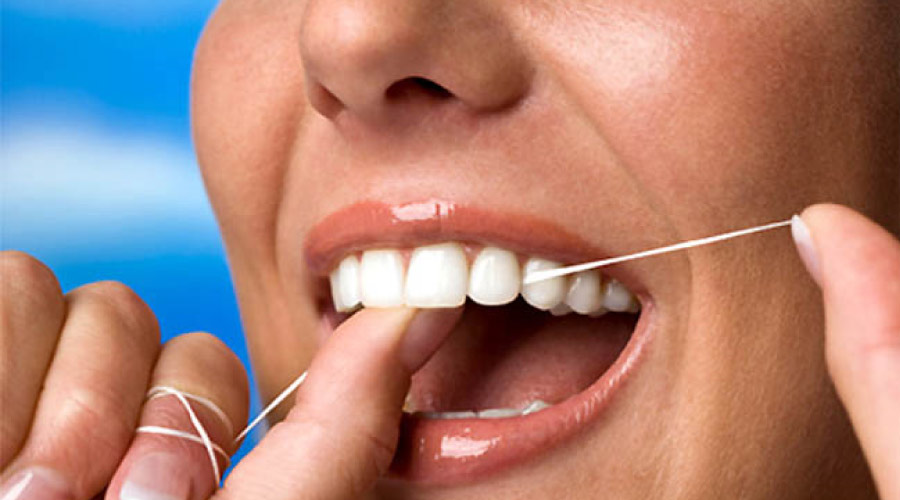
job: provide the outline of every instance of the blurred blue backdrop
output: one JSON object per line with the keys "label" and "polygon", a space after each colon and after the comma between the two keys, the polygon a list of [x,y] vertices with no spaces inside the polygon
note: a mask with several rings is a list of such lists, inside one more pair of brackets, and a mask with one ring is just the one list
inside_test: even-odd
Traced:
{"label": "blurred blue backdrop", "polygon": [[118,280],[131,286],[157,313],[165,339],[187,331],[206,330],[223,338],[247,365],[247,357],[233,292],[220,239],[197,171],[189,133],[188,92],[193,46],[216,2],[209,0],[4,0],[2,4],[2,52],[0,117],[2,248],[28,251],[49,265],[57,274],[65,291],[94,280]]}

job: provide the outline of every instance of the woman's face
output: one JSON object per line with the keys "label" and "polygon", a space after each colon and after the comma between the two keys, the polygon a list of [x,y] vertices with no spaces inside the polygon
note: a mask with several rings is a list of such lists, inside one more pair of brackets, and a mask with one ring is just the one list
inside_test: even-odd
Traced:
{"label": "woman's face", "polygon": [[[257,380],[267,400],[303,370],[335,323],[326,277],[343,257],[371,248],[408,249],[450,240],[465,243],[470,263],[487,244],[511,250],[522,260],[534,256],[572,262],[616,255],[786,218],[814,201],[849,203],[898,231],[900,119],[898,2],[826,0],[783,2],[764,0],[463,1],[226,0],[213,16],[197,49],[193,91],[194,130],[199,159],[226,243]],[[753,498],[853,496],[870,493],[867,472],[824,368],[821,315],[816,289],[803,271],[785,229],[681,253],[623,264],[603,272],[624,282],[644,305],[638,322],[634,314],[554,316],[522,303],[497,307],[466,306],[466,313],[445,346],[415,379],[410,404],[417,410],[446,411],[509,407],[544,398],[557,405],[532,415],[497,419],[408,419],[394,476],[379,488],[387,497],[413,491],[423,498],[563,497],[567,498],[730,497]]]}

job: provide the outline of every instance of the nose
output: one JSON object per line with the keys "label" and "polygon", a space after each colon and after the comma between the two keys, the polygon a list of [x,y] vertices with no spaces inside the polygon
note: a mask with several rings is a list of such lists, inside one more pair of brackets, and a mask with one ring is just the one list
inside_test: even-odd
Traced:
{"label": "nose", "polygon": [[350,113],[360,118],[371,120],[383,119],[410,102],[435,104],[453,99],[476,111],[488,111],[506,108],[521,99],[529,85],[531,70],[510,29],[504,25],[504,17],[496,9],[475,0],[309,0],[302,20],[300,40],[307,94],[311,104],[320,114],[331,119],[341,113]]}

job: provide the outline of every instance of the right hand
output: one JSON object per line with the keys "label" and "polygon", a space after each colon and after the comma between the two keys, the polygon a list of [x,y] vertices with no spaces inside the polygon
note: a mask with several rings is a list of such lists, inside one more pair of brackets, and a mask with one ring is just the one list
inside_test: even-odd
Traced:
{"label": "right hand", "polygon": [[[223,410],[231,425],[201,405],[191,404],[211,438],[229,453],[234,453],[233,435],[247,419],[247,382],[239,360],[218,340],[205,333],[182,335],[160,346],[157,322],[149,308],[126,286],[109,282],[88,284],[64,295],[51,271],[35,259],[18,252],[0,253],[0,356],[0,406],[3,412],[0,428],[0,500],[89,499],[106,490],[107,498],[207,498],[216,491],[211,466],[204,447],[184,439],[134,432],[138,425],[157,425],[196,434],[183,407],[172,397],[144,401],[148,388],[163,385],[209,399]],[[419,311],[406,308],[362,310],[336,329],[315,357],[292,410],[235,469],[216,497],[240,499],[361,498],[388,469],[396,447],[401,409],[412,375],[440,345],[460,316],[461,309]]]}
{"label": "right hand", "polygon": [[247,420],[248,388],[245,371],[237,357],[219,340],[206,333],[191,333],[174,338],[161,346],[158,322],[149,307],[125,285],[113,282],[94,282],[63,294],[53,273],[39,261],[21,252],[0,252],[0,458],[0,499],[92,499],[110,486],[109,495],[119,492],[131,477],[133,486],[141,487],[140,473],[162,479],[187,491],[172,492],[176,498],[207,498],[214,490],[211,466],[204,447],[188,441],[164,436],[134,433],[138,425],[157,425],[195,433],[185,411],[174,397],[144,400],[151,386],[165,385],[209,399],[223,410],[230,424],[202,405],[191,404],[212,438],[229,453],[234,453],[233,434]]}

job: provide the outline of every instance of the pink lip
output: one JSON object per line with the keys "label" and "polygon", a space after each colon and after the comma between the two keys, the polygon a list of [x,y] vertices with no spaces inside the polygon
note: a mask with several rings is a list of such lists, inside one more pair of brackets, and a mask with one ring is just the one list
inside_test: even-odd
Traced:
{"label": "pink lip", "polygon": [[[391,479],[433,484],[455,484],[469,481],[506,469],[544,452],[575,436],[597,422],[641,359],[650,335],[654,308],[652,301],[627,266],[606,271],[642,297],[643,311],[631,339],[612,366],[590,387],[547,409],[525,416],[501,419],[434,420],[404,415],[398,449],[391,470]],[[306,261],[314,275],[323,276],[347,253],[377,245],[413,246],[420,243],[447,240],[465,241],[498,245],[524,254],[545,256],[565,263],[606,256],[601,250],[555,224],[534,216],[496,212],[440,200],[427,200],[397,205],[371,201],[360,202],[333,213],[317,224],[310,232],[304,248]]]}
{"label": "pink lip", "polygon": [[551,222],[529,215],[497,212],[441,200],[430,200],[393,205],[374,201],[364,201],[349,206],[326,217],[311,230],[306,240],[305,253],[307,264],[314,274],[322,275],[328,272],[338,259],[350,252],[375,245],[383,246],[393,244],[404,246],[413,246],[419,243],[438,240],[459,240],[500,245],[511,250],[520,250],[531,255],[538,255],[562,261],[570,261],[603,256],[602,250]]}

